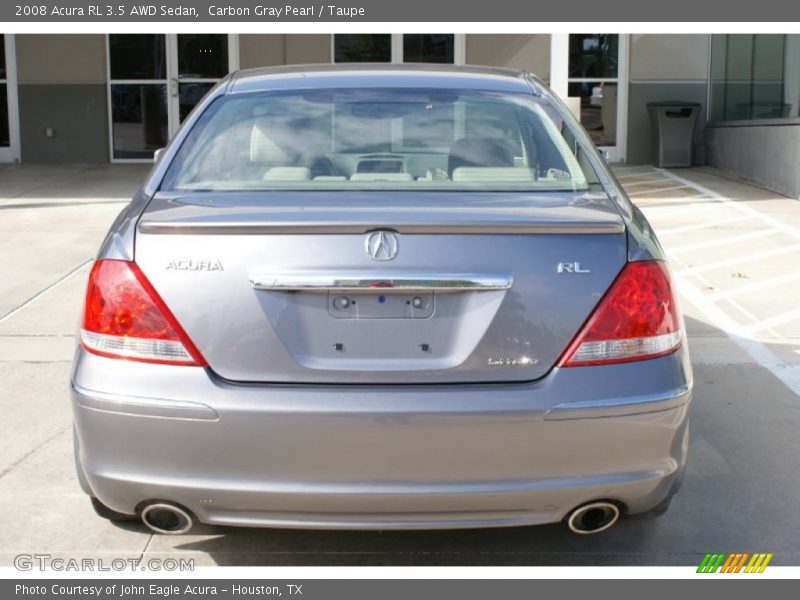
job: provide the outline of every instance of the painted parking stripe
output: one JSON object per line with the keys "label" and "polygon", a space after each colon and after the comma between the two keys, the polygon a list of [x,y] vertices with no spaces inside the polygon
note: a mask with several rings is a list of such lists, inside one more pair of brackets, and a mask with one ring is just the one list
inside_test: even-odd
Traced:
{"label": "painted parking stripe", "polygon": [[789,365],[782,361],[764,344],[749,337],[749,332],[737,323],[728,315],[716,305],[705,298],[700,290],[690,283],[681,275],[674,273],[678,288],[686,299],[699,309],[711,322],[723,330],[727,336],[759,364],[767,369],[787,386],[792,391],[800,397],[800,365]]}
{"label": "painted parking stripe", "polygon": [[664,177],[656,177],[658,178],[646,179],[642,179],[642,180],[627,184],[625,187],[632,187],[644,185],[651,185],[657,183],[668,183],[674,184],[674,180],[670,178]]}
{"label": "painted parking stripe", "polygon": [[[736,299],[732,298],[726,300],[727,304],[743,316],[750,323],[757,323],[761,320],[746,308],[739,303]],[[688,265],[681,257],[673,255],[669,255],[669,260],[672,266],[673,273],[679,273],[686,269]],[[700,273],[695,276],[703,290],[713,289],[713,284]],[[675,269],[676,264],[682,268]],[[739,323],[731,317],[732,321]]]}
{"label": "painted parking stripe", "polygon": [[615,174],[620,181],[625,180],[661,180],[668,179],[662,174],[653,171],[643,172],[631,172],[628,174],[621,174],[615,170]]}
{"label": "painted parking stripe", "polygon": [[684,216],[688,218],[694,218],[698,212],[702,212],[712,210],[720,210],[724,211],[726,207],[715,201],[707,203],[694,202],[678,208],[672,205],[660,206],[656,206],[645,204],[640,207],[647,216],[649,220],[656,220],[669,218],[677,216]]}
{"label": "painted parking stripe", "polygon": [[716,200],[700,195],[696,196],[678,197],[668,197],[648,199],[644,197],[631,197],[641,203],[639,206],[643,211],[645,208],[672,207],[679,205],[684,206],[701,205],[708,203],[713,203],[717,206],[720,206]]}
{"label": "painted parking stripe", "polygon": [[792,282],[800,279],[800,272],[795,272],[743,285],[727,290],[714,293],[707,296],[710,300],[715,301],[740,296],[745,294],[770,288],[786,283]]}
{"label": "painted parking stripe", "polygon": [[660,229],[656,226],[656,233],[660,236],[667,235],[671,235],[679,233],[684,233],[716,227],[723,225],[739,222],[750,219],[750,217],[746,215],[740,215],[735,217],[730,217],[713,221],[709,221],[702,223],[697,223],[690,225],[668,228],[664,228]]}
{"label": "painted parking stripe", "polygon": [[651,176],[652,175],[640,176],[626,176],[618,177],[618,179],[624,186],[635,185],[640,185],[646,183],[651,183],[666,182],[670,180],[659,175]]}
{"label": "painted parking stripe", "polygon": [[800,308],[797,308],[769,318],[745,327],[745,330],[750,333],[760,332],[766,329],[794,321],[800,320]]}
{"label": "painted parking stripe", "polygon": [[717,192],[679,176],[664,169],[656,168],[655,170],[659,171],[679,182],[694,188],[699,192],[704,194],[741,212],[749,215],[768,225],[796,238],[800,240],[800,228],[795,227],[776,218],[765,214],[739,201],[732,200]]}
{"label": "painted parking stripe", "polygon": [[641,196],[646,197],[653,195],[658,194],[680,190],[691,190],[691,188],[687,188],[687,186],[681,185],[677,185],[675,186],[671,186],[647,190],[635,191],[629,192],[629,195],[633,197]]}
{"label": "painted parking stripe", "polygon": [[742,256],[737,256],[724,260],[696,266],[689,267],[681,271],[682,274],[689,275],[704,273],[731,266],[736,266],[762,259],[789,253],[796,251],[800,251],[800,244],[785,246]]}
{"label": "painted parking stripe", "polygon": [[777,232],[777,228],[772,228],[768,229],[762,229],[741,234],[689,244],[669,248],[671,253],[680,253],[721,246],[735,244],[739,242],[765,237],[773,235]]}
{"label": "painted parking stripe", "polygon": [[[709,322],[722,329],[731,340],[744,351],[757,363],[768,370],[798,396],[800,396],[800,365],[788,364],[779,359],[771,349],[761,342],[751,338],[747,326],[743,326],[738,323],[718,305],[707,298],[701,289],[691,283],[687,276],[689,272],[688,265],[676,258],[684,269],[673,270],[673,276],[683,297],[708,318]],[[778,230],[800,240],[800,230],[771,217],[764,215],[751,207],[742,205],[714,191],[683,178],[663,169],[658,169],[674,179],[691,187],[723,205],[730,206],[739,212],[747,214],[770,226],[769,234]],[[697,270],[690,274],[708,285],[701,272]],[[751,327],[760,324],[756,318],[754,323]],[[730,303],[735,304],[735,300],[731,298]]]}
{"label": "painted parking stripe", "polygon": [[54,282],[37,292],[22,303],[0,317],[0,323],[4,322],[12,317],[32,303],[44,294],[70,279],[77,274],[81,272],[82,269],[94,261],[94,258],[90,258],[80,264]]}

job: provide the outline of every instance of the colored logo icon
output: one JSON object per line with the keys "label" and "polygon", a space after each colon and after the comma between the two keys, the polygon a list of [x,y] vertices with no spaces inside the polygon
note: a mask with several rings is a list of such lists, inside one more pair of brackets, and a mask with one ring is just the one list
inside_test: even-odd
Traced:
{"label": "colored logo icon", "polygon": [[696,573],[763,573],[773,556],[773,553],[707,553],[704,557],[697,569]]}

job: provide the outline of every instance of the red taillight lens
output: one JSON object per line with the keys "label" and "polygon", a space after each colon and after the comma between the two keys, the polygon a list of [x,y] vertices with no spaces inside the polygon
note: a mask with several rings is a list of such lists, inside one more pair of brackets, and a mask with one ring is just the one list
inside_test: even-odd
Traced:
{"label": "red taillight lens", "polygon": [[559,365],[564,367],[624,362],[656,357],[671,353],[679,347],[683,338],[681,321],[666,265],[657,261],[630,262],[625,266],[581,330],[562,356]]}
{"label": "red taillight lens", "polygon": [[90,352],[104,356],[157,363],[205,366],[205,361],[150,283],[135,263],[118,260],[98,260],[94,265],[89,277],[80,342]]}

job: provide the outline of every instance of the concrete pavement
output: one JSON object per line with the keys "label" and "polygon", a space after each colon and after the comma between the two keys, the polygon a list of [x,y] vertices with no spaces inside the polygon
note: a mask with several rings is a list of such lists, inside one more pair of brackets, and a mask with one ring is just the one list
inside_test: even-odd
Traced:
{"label": "concrete pavement", "polygon": [[106,229],[145,174],[146,166],[126,165],[95,167],[0,167],[0,320],[0,408],[5,419],[0,444],[0,564],[10,564],[15,554],[47,552],[67,557],[193,557],[198,564],[382,564],[386,565],[697,564],[705,552],[774,552],[773,564],[800,564],[800,516],[794,507],[800,492],[797,458],[800,454],[800,388],[796,385],[800,363],[800,278],[795,276],[800,252],[800,203],[724,178],[709,170],[660,171],[647,167],[620,167],[617,172],[659,233],[676,271],[686,316],[696,380],[689,468],[684,486],[666,516],[630,518],[600,536],[576,537],[560,526],[445,532],[327,532],[200,527],[183,537],[153,536],[139,524],[114,525],[96,517],[76,481],[72,464],[71,420],[67,389],[75,333],[88,267]]}

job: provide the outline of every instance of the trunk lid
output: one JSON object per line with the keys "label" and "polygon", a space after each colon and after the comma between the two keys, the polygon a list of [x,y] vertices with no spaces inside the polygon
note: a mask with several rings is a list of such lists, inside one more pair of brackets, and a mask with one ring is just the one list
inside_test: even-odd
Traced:
{"label": "trunk lid", "polygon": [[217,375],[229,380],[245,382],[374,384],[407,383],[510,382],[538,379],[548,372],[627,260],[623,221],[609,199],[601,194],[418,193],[344,192],[238,193],[158,194],[144,212],[137,229],[135,259]]}

